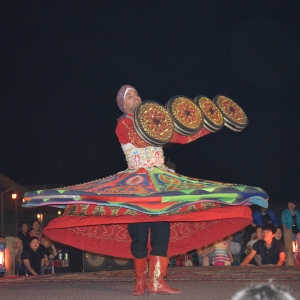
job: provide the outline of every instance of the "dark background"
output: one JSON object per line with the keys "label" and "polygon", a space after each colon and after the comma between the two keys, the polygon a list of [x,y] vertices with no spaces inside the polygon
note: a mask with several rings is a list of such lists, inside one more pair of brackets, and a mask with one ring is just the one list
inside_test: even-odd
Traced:
{"label": "dark background", "polygon": [[44,184],[51,183],[76,184],[111,175],[126,168],[125,158],[115,135],[116,120],[121,114],[115,102],[117,91],[124,84],[134,85],[144,100],[151,99],[164,104],[174,95],[182,94],[193,98],[200,94],[213,98],[217,94],[225,94],[240,104],[249,117],[250,123],[242,133],[235,133],[224,127],[221,131],[187,145],[173,145],[165,147],[165,156],[176,163],[178,173],[200,178],[259,186],[268,191],[271,203],[281,203],[291,197],[297,196],[299,178],[299,119],[300,1],[261,1],[216,1],[212,0],[206,1],[123,1],[0,1],[0,79],[0,172],[21,184]]}

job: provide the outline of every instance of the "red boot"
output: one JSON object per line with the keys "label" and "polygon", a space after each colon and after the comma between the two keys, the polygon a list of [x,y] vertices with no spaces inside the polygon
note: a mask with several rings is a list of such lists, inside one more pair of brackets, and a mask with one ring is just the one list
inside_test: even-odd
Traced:
{"label": "red boot", "polygon": [[149,271],[148,292],[151,294],[179,294],[182,292],[178,289],[173,289],[169,287],[163,279],[166,275],[167,270],[168,266],[168,259],[167,257],[155,256],[150,256],[149,259]]}
{"label": "red boot", "polygon": [[147,288],[147,282],[146,284],[147,275],[146,277],[147,271],[147,262],[148,258],[146,256],[145,258],[139,259],[134,258],[134,263],[135,275],[136,283],[135,288],[133,292],[133,295],[143,295],[145,292]]}

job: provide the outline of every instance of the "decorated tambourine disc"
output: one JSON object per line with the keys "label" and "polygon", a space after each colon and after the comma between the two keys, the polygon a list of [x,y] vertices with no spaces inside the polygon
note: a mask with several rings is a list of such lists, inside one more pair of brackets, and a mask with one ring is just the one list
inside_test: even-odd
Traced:
{"label": "decorated tambourine disc", "polygon": [[215,132],[221,129],[224,125],[224,120],[222,114],[220,110],[215,104],[214,102],[207,97],[202,95],[198,95],[194,100],[196,104],[198,104],[204,116],[204,124],[203,126],[208,130],[212,132]]}
{"label": "decorated tambourine disc", "polygon": [[181,95],[176,95],[169,100],[166,105],[167,110],[172,114],[174,122],[175,131],[183,135],[189,136],[194,134],[202,128],[204,120],[203,114],[197,105],[193,101],[193,100],[185,96]]}
{"label": "decorated tambourine disc", "polygon": [[231,99],[226,96],[222,95],[218,95],[213,98],[214,103],[218,106],[222,113],[225,122],[225,126],[231,129],[232,130],[239,132],[243,130],[248,124],[248,119],[245,113],[241,107],[235,102]]}
{"label": "decorated tambourine disc", "polygon": [[172,139],[174,132],[174,127],[173,120],[171,115],[160,103],[150,100],[146,100],[139,105],[135,110],[133,116],[133,123],[136,130],[139,136],[146,142],[151,145],[155,146],[159,146],[164,144],[168,142]]}

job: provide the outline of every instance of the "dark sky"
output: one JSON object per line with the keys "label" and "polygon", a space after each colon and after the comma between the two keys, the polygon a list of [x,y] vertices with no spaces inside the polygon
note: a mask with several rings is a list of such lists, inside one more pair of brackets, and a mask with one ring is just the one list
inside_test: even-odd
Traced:
{"label": "dark sky", "polygon": [[174,145],[166,147],[164,154],[177,164],[177,172],[194,177],[259,186],[267,191],[273,204],[283,202],[297,192],[300,178],[299,157],[300,74],[299,70],[300,52],[300,1],[282,1],[239,1],[178,1],[174,0],[154,1],[86,1],[80,1],[1,1],[0,8],[0,109],[0,172],[21,184],[42,184],[53,183],[76,184],[111,175],[126,168],[124,156],[114,132],[117,118],[121,115],[115,102],[116,93],[122,84],[129,84],[135,86],[144,100],[150,99],[165,104],[173,95],[182,94],[192,98],[201,94],[212,98],[217,94],[225,94],[240,104],[250,119],[248,127],[242,133],[235,133],[224,127],[221,131],[187,145]]}

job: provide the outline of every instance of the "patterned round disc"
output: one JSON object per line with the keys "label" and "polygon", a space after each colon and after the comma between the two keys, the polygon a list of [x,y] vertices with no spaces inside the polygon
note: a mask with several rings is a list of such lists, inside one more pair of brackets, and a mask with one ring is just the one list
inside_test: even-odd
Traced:
{"label": "patterned round disc", "polygon": [[205,127],[209,130],[212,131],[216,131],[220,129],[224,126],[224,120],[222,114],[220,110],[215,104],[214,102],[207,97],[202,95],[198,95],[194,100],[199,106],[204,115],[205,120],[204,121],[206,125]]}
{"label": "patterned round disc", "polygon": [[135,110],[133,116],[134,126],[137,132],[142,139],[151,145],[157,146],[158,145],[162,145],[168,142],[172,139],[174,132],[174,125],[172,117],[168,111],[159,103],[151,100],[146,100],[139,105]]}
{"label": "patterned round disc", "polygon": [[204,119],[202,112],[199,108],[193,101],[193,100],[185,96],[181,95],[176,95],[169,100],[166,105],[167,109],[172,115],[174,120],[175,130],[181,134],[186,135],[191,135],[195,133],[201,129],[203,125]]}
{"label": "patterned round disc", "polygon": [[214,101],[221,111],[223,115],[225,122],[226,123],[235,128],[243,130],[247,125],[248,123],[248,119],[245,113],[241,107],[235,102],[231,99],[223,95],[218,95],[216,96],[215,96],[213,101]]}

